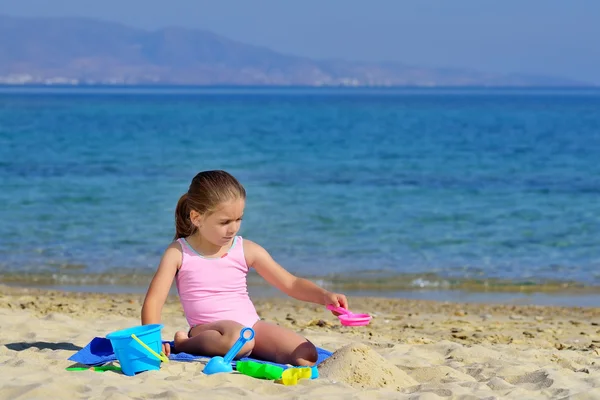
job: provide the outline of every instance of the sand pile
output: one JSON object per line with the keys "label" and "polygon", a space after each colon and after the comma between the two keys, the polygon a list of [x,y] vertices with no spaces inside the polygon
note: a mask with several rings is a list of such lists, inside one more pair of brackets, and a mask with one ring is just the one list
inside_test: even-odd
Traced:
{"label": "sand pile", "polygon": [[346,383],[355,388],[363,389],[382,388],[387,388],[397,390],[419,384],[403,371],[388,361],[368,346],[363,344],[354,343],[343,347],[337,351],[329,358],[322,363],[319,367],[320,376],[331,380]]}

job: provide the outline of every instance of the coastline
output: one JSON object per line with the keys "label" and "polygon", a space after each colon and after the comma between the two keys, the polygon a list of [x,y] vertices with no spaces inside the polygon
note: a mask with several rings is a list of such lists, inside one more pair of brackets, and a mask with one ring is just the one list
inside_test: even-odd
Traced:
{"label": "coastline", "polygon": [[[383,278],[377,276],[348,278],[337,276],[303,276],[328,289],[341,292],[351,297],[369,297],[463,303],[581,307],[596,307],[600,302],[600,286],[568,281],[543,281],[527,280],[511,281],[498,279],[474,278],[447,278],[432,274],[402,274]],[[0,285],[16,288],[27,288],[53,291],[126,294],[145,294],[153,274],[145,273],[120,274],[116,273],[100,274],[27,274],[5,273],[0,275]],[[269,285],[254,272],[248,275],[248,291],[253,298],[277,297],[286,297],[281,292]],[[173,296],[177,295],[174,283],[170,291]]]}
{"label": "coastline", "polygon": [[[0,398],[25,398],[55,391],[58,397],[81,398],[142,398],[159,395],[170,398],[195,398],[199,389],[217,399],[240,395],[255,398],[290,396],[301,399],[314,397],[375,399],[380,398],[418,399],[457,398],[468,395],[472,398],[560,398],[567,397],[585,399],[600,395],[600,308],[444,302],[376,297],[351,297],[351,309],[356,312],[370,312],[374,317],[372,323],[364,328],[345,328],[323,307],[280,297],[258,297],[254,300],[258,311],[263,318],[298,331],[319,346],[338,353],[319,379],[288,387],[235,374],[222,374],[207,377],[201,373],[204,363],[171,362],[157,371],[143,373],[133,378],[113,373],[69,373],[63,369],[74,364],[66,359],[96,336],[104,336],[112,331],[139,324],[139,315],[144,294],[73,292],[7,286],[1,285],[0,313],[4,325],[0,333],[0,364],[5,372],[0,376]],[[178,299],[170,295],[163,311],[163,340],[171,340],[175,331],[185,329],[186,325]],[[361,359],[380,363],[377,371],[363,371],[352,379],[342,371],[361,367]],[[343,361],[342,368],[333,368],[331,363]],[[382,378],[382,371],[395,371],[392,375]],[[111,392],[111,387],[119,387],[118,391]]]}

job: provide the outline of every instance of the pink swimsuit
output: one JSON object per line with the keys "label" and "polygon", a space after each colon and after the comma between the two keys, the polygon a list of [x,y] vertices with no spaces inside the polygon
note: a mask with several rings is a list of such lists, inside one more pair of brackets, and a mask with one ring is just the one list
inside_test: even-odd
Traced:
{"label": "pink swimsuit", "polygon": [[251,327],[260,319],[253,304],[248,295],[246,277],[249,269],[245,260],[243,248],[243,240],[241,236],[236,236],[229,251],[220,258],[207,258],[197,253],[184,238],[178,239],[182,249],[182,264],[176,276],[176,283],[180,299],[185,315],[190,327],[222,320],[233,320],[247,327]]}

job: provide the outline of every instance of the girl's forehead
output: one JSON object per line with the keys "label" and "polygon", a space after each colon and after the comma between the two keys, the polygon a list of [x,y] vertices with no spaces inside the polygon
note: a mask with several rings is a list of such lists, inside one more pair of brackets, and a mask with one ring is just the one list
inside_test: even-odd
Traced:
{"label": "girl's forehead", "polygon": [[217,216],[226,216],[228,217],[233,216],[238,217],[243,213],[245,205],[245,201],[242,199],[238,199],[229,202],[223,203],[214,211],[213,215]]}

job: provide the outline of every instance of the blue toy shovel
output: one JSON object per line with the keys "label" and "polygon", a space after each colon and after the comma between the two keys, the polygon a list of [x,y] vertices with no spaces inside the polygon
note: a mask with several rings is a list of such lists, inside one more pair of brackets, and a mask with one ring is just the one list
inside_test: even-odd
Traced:
{"label": "blue toy shovel", "polygon": [[[208,375],[225,372],[232,372],[233,370],[231,362],[241,349],[243,345],[254,338],[255,333],[253,329],[246,327],[241,330],[239,339],[234,344],[230,350],[226,353],[224,357],[216,356],[211,358],[204,368],[203,372]],[[249,333],[249,337],[245,337],[245,333]]]}

